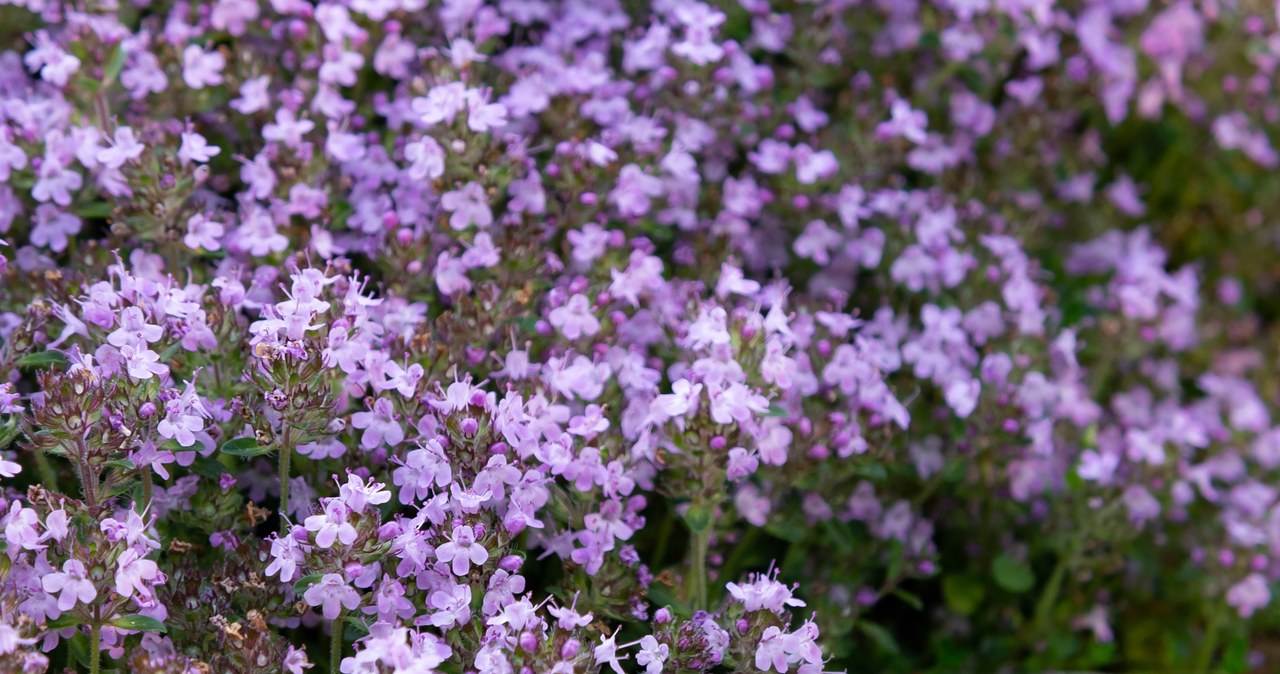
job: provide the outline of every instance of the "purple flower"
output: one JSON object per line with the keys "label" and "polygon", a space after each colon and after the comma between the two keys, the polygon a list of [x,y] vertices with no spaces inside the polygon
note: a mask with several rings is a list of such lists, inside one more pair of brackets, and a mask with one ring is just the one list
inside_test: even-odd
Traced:
{"label": "purple flower", "polygon": [[436,558],[442,563],[449,564],[453,573],[458,576],[466,576],[469,572],[472,565],[482,566],[489,558],[489,552],[476,540],[472,527],[464,525],[455,527],[450,540],[436,548]]}
{"label": "purple flower", "polygon": [[187,219],[187,232],[183,237],[183,243],[188,247],[194,250],[218,251],[222,249],[221,238],[225,232],[223,224],[202,214],[198,213]]}
{"label": "purple flower", "polygon": [[645,635],[639,642],[640,649],[636,656],[636,662],[645,667],[646,674],[659,674],[663,671],[666,661],[670,654],[670,648],[667,644],[659,643],[653,635]]}
{"label": "purple flower", "polygon": [[115,574],[116,592],[123,597],[131,597],[136,592],[143,597],[149,597],[151,592],[149,583],[155,581],[160,574],[157,564],[153,561],[145,559],[135,550],[131,548],[126,550],[117,560],[117,569]]}
{"label": "purple flower", "polygon": [[78,603],[90,604],[97,596],[97,592],[92,581],[88,580],[88,572],[85,566],[80,560],[71,559],[64,562],[61,572],[55,572],[45,575],[41,580],[41,585],[45,591],[54,594],[58,594],[57,606],[60,611],[69,611]]}
{"label": "purple flower", "polygon": [[559,330],[568,339],[577,339],[581,336],[592,336],[599,330],[600,324],[592,312],[589,300],[583,294],[575,294],[563,305],[552,310],[548,316],[550,323]]}
{"label": "purple flower", "polygon": [[114,346],[121,347],[128,345],[144,346],[149,343],[153,343],[161,339],[164,333],[163,328],[157,325],[149,324],[141,307],[132,306],[124,309],[121,313],[119,319],[119,327],[108,335],[108,343]]}
{"label": "purple flower", "polygon": [[288,147],[296,149],[303,141],[303,137],[315,128],[315,123],[307,119],[298,119],[294,111],[287,108],[281,108],[276,111],[274,123],[269,123],[263,126],[262,135],[265,140],[280,143]]}
{"label": "purple flower", "polygon": [[55,252],[61,252],[67,249],[69,238],[80,232],[82,224],[80,218],[65,212],[50,204],[41,204],[36,210],[33,218],[35,225],[30,234],[30,240],[32,244],[47,247]]}
{"label": "purple flower", "polygon": [[880,123],[876,131],[878,136],[885,139],[899,136],[917,144],[925,143],[926,137],[927,117],[924,112],[913,109],[907,100],[899,98],[892,103],[890,120]]}
{"label": "purple flower", "polygon": [[343,608],[349,611],[358,608],[361,602],[360,594],[348,585],[341,574],[329,573],[323,576],[320,581],[310,586],[303,594],[304,601],[310,606],[322,606],[322,615],[328,620],[336,620]]}
{"label": "purple flower", "polygon": [[336,541],[348,546],[355,542],[358,533],[354,526],[348,521],[348,515],[350,511],[341,499],[328,499],[321,514],[313,515],[306,518],[304,524],[307,531],[314,532],[316,545],[323,549],[331,548]]}
{"label": "purple flower", "polygon": [[194,131],[186,131],[181,134],[181,142],[178,152],[178,159],[184,163],[206,163],[213,157],[221,153],[221,148],[209,144],[204,136]]}
{"label": "purple flower", "polygon": [[111,146],[98,152],[96,156],[97,161],[107,168],[112,169],[119,169],[127,163],[135,161],[140,157],[145,148],[136,138],[132,128],[125,126],[117,128],[114,133],[113,142]]}
{"label": "purple flower", "polygon": [[620,172],[617,184],[608,199],[616,206],[623,217],[640,217],[649,212],[651,199],[661,196],[664,191],[661,180],[647,174],[637,164],[627,164]]}
{"label": "purple flower", "polygon": [[449,220],[450,227],[459,231],[464,230],[473,225],[480,228],[488,227],[493,221],[493,216],[486,197],[483,186],[475,182],[469,182],[460,189],[447,192],[442,195],[440,202],[443,209],[451,213]]}
{"label": "purple flower", "polygon": [[[472,592],[470,586],[465,584],[454,584],[443,589],[431,592],[429,598],[429,605],[437,611],[425,621],[432,625],[444,628],[466,624],[471,618],[470,606],[472,598]],[[418,620],[424,620],[421,616]]]}
{"label": "purple flower", "polygon": [[189,45],[183,50],[182,59],[183,79],[187,86],[197,90],[221,84],[223,80],[221,72],[225,66],[225,59],[220,52],[207,52],[196,45]]}
{"label": "purple flower", "polygon": [[384,398],[378,398],[375,402],[372,410],[359,412],[352,415],[351,422],[353,427],[364,431],[361,436],[361,446],[368,450],[373,450],[384,444],[395,446],[401,443],[405,436],[403,426],[396,420],[396,416],[391,400]]}
{"label": "purple flower", "polygon": [[80,189],[84,181],[80,174],[72,170],[53,157],[46,157],[36,173],[37,179],[31,191],[32,197],[42,203],[51,201],[60,206],[67,206],[71,204],[72,198],[72,192]]}

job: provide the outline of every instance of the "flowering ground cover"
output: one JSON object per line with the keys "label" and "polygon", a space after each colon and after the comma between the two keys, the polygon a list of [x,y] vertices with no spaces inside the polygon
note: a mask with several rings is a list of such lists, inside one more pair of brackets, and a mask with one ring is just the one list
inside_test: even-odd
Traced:
{"label": "flowering ground cover", "polygon": [[1280,668],[1273,584],[1280,579],[1279,158],[1270,138],[1280,120],[1278,8],[1253,0],[265,0],[0,0],[0,672],[549,674],[1137,672],[1239,673]]}

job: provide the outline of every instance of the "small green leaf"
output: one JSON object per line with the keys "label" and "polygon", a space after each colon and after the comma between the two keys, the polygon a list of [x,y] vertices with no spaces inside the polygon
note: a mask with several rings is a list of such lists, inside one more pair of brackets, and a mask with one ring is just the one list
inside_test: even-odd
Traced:
{"label": "small green leaf", "polygon": [[114,619],[108,623],[110,626],[122,629],[137,631],[166,633],[167,629],[162,622],[148,616],[135,614]]}
{"label": "small green leaf", "polygon": [[896,655],[900,650],[895,638],[886,628],[874,623],[863,621],[859,621],[857,624],[858,629],[887,653]]}
{"label": "small green leaf", "polygon": [[1001,588],[1014,593],[1022,593],[1031,589],[1035,583],[1035,575],[1029,566],[1024,562],[1004,554],[1000,554],[993,562],[991,569],[996,582]]}
{"label": "small green leaf", "polygon": [[789,412],[782,406],[775,403],[770,405],[765,415],[766,418],[770,417],[785,418],[790,416]]}
{"label": "small green leaf", "polygon": [[86,671],[89,669],[89,653],[88,636],[83,632],[78,632],[68,641],[68,648],[73,659]]}
{"label": "small green leaf", "polygon": [[92,202],[78,206],[74,209],[74,213],[83,218],[90,219],[105,218],[113,213],[114,207],[110,202],[102,201]]}
{"label": "small green leaf", "polygon": [[254,457],[264,455],[272,451],[271,447],[264,447],[260,446],[255,438],[249,437],[244,437],[231,440],[223,444],[220,449],[221,452],[230,455],[244,457]]}
{"label": "small green leaf", "polygon": [[921,599],[914,594],[901,589],[901,587],[893,590],[890,594],[897,597],[917,611],[922,611],[924,607]]}
{"label": "small green leaf", "polygon": [[44,351],[29,354],[16,361],[19,368],[47,368],[56,365],[65,365],[69,361],[63,353],[56,351]]}
{"label": "small green leaf", "polygon": [[310,574],[300,578],[300,579],[295,582],[294,589],[296,593],[301,594],[307,590],[312,585],[316,584],[323,578],[323,574]]}
{"label": "small green leaf", "polygon": [[106,466],[128,471],[132,471],[137,469],[137,465],[133,461],[125,459],[108,460],[105,464]]}
{"label": "small green leaf", "polygon": [[711,521],[711,510],[706,507],[691,504],[682,516],[685,522],[688,526],[691,532],[698,533],[705,531],[710,527]]}
{"label": "small green leaf", "polygon": [[230,471],[222,463],[211,457],[198,457],[192,467],[195,472],[200,475],[212,479],[217,479],[222,475]]}
{"label": "small green leaf", "polygon": [[358,617],[349,614],[344,617],[345,626],[344,635],[348,640],[354,641],[369,635],[369,627],[367,623]]}
{"label": "small green leaf", "polygon": [[79,626],[82,622],[80,616],[72,613],[64,613],[59,618],[50,621],[46,623],[46,630],[55,631],[70,627]]}
{"label": "small green leaf", "polygon": [[125,61],[125,54],[122,45],[117,45],[110,56],[108,61],[104,67],[103,78],[104,83],[110,83],[114,82],[122,71]]}
{"label": "small green leaf", "polygon": [[18,416],[12,415],[4,424],[0,424],[0,450],[5,448],[18,436],[17,425]]}
{"label": "small green leaf", "polygon": [[836,547],[838,551],[846,553],[852,552],[856,547],[856,543],[848,524],[832,519],[822,520],[822,526],[825,532],[827,540]]}
{"label": "small green leaf", "polygon": [[982,582],[970,576],[958,575],[948,575],[943,580],[942,587],[944,598],[948,607],[956,613],[967,616],[973,614],[984,599],[986,590]]}

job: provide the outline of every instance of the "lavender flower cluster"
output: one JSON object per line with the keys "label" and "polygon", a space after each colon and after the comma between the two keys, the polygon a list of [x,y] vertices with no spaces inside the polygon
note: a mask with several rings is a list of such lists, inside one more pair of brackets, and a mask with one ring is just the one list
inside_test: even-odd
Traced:
{"label": "lavender flower cluster", "polygon": [[1280,392],[1275,266],[1280,159],[1267,133],[1279,120],[1280,17],[1274,7],[1245,0],[0,0],[0,672],[624,674],[1037,671],[1066,668],[1237,673],[1265,664],[1280,563]]}

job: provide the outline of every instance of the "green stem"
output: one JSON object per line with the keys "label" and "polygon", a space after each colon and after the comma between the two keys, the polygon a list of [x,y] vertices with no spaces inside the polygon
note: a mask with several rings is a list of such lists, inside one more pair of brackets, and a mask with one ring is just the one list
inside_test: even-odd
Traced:
{"label": "green stem", "polygon": [[710,527],[702,531],[693,532],[691,541],[693,558],[691,571],[692,587],[691,592],[695,610],[708,610],[707,589],[708,580],[706,566],[710,535]]}
{"label": "green stem", "polygon": [[53,469],[48,457],[43,450],[35,450],[34,454],[37,470],[40,476],[42,483],[50,490],[56,493],[60,493],[56,473]]}
{"label": "green stem", "polygon": [[91,625],[90,646],[90,674],[100,674],[101,670],[101,665],[100,636],[101,626],[96,621]]}
{"label": "green stem", "polygon": [[1038,638],[1043,634],[1064,583],[1070,562],[1069,558],[1064,556],[1059,558],[1044,589],[1041,593],[1036,605],[1033,620],[1033,636]]}
{"label": "green stem", "polygon": [[331,631],[330,650],[330,670],[331,674],[340,674],[340,667],[343,645],[343,621],[346,614],[346,610],[342,608],[333,623]]}
{"label": "green stem", "polygon": [[149,510],[153,500],[153,482],[152,471],[149,465],[142,468],[142,505],[144,511]]}
{"label": "green stem", "polygon": [[674,518],[672,509],[668,507],[665,513],[659,530],[658,537],[654,554],[651,558],[651,566],[658,569],[663,568],[662,564],[665,558],[668,547],[668,543],[671,538],[671,532],[674,525]]}
{"label": "green stem", "polygon": [[763,529],[751,526],[738,542],[721,568],[721,578],[726,581],[735,580],[738,576],[740,567],[749,552],[755,548],[755,542]]}
{"label": "green stem", "polygon": [[1216,650],[1223,621],[1223,611],[1219,608],[1215,608],[1209,618],[1205,635],[1196,653],[1191,671],[1197,674],[1210,674],[1213,670],[1213,657]]}
{"label": "green stem", "polygon": [[282,444],[279,453],[280,501],[280,527],[282,536],[288,532],[287,518],[289,491],[290,465],[293,448],[290,439],[290,430],[286,427]]}

